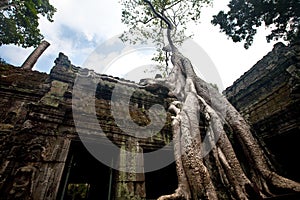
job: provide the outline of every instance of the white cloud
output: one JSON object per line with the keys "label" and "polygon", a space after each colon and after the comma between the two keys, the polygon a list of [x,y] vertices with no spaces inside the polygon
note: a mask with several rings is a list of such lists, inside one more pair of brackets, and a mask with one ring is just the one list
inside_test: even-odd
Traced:
{"label": "white cloud", "polygon": [[155,63],[151,59],[153,55],[155,48],[149,45],[133,46],[128,44],[124,44],[118,37],[114,37],[114,38],[107,40],[97,48],[94,52],[90,54],[83,66],[87,68],[94,69],[96,72],[106,74],[112,74],[115,76],[123,77],[129,72],[136,68],[138,68],[145,65],[145,64],[150,65]]}
{"label": "white cloud", "polygon": [[[49,72],[59,52],[64,52],[75,65],[80,65],[91,66],[97,71],[98,67],[101,63],[106,65],[111,58],[123,54],[120,52],[100,55],[91,59],[89,57],[95,50],[99,46],[105,41],[113,46],[113,40],[107,41],[110,38],[122,33],[127,28],[121,22],[121,8],[118,1],[96,0],[75,1],[73,0],[50,0],[50,3],[56,7],[57,11],[54,16],[54,22],[50,23],[45,18],[41,18],[40,23],[40,28],[45,37],[51,44],[42,56],[41,61],[37,63],[36,69]],[[225,8],[230,0],[214,1],[214,8],[203,8],[202,13],[202,21],[200,25],[190,27],[195,34],[194,40],[198,43],[211,58],[219,72],[223,81],[223,85],[226,87],[230,85],[239,77],[268,52],[272,49],[273,44],[267,44],[264,35],[264,28],[261,28],[258,35],[255,40],[253,45],[249,50],[245,50],[242,44],[236,44],[229,40],[224,34],[219,32],[219,28],[213,26],[210,22],[212,14],[217,14],[218,11]],[[12,64],[17,65],[21,65],[34,48],[24,49],[10,45],[0,47],[0,56]],[[149,58],[138,54],[133,54],[115,61],[113,69],[111,67],[109,72],[116,75],[124,73],[123,69],[133,66],[147,64]],[[118,64],[122,65],[118,69]],[[89,62],[84,62],[88,59]]]}
{"label": "white cloud", "polygon": [[66,0],[60,1],[52,0],[51,3],[57,8],[57,12],[54,18],[55,21],[61,23],[66,24],[71,27],[74,27],[75,30],[83,32],[86,35],[90,37],[94,37],[95,35],[106,38],[111,37],[115,35],[120,33],[120,31],[124,29],[123,25],[121,23],[121,8],[118,1],[94,0],[77,1],[71,0]]}
{"label": "white cloud", "polygon": [[257,34],[255,38],[252,46],[247,50],[243,47],[243,43],[235,43],[230,39],[223,33],[220,33],[220,28],[211,24],[212,17],[210,16],[217,14],[221,10],[227,9],[227,2],[230,2],[226,0],[224,1],[214,1],[214,7],[210,8],[203,9],[201,16],[201,24],[195,26],[191,26],[191,30],[195,32],[194,40],[198,45],[202,47],[212,60],[218,70],[225,88],[229,86],[242,75],[248,70],[258,61],[265,55],[272,50],[273,46],[276,42],[267,43],[265,37],[268,31],[264,26],[260,27]]}
{"label": "white cloud", "polygon": [[110,64],[106,70],[106,73],[110,74],[111,73],[116,73],[117,71],[117,75],[123,77],[128,73],[133,70],[137,68],[142,67],[145,65],[155,65],[154,61],[151,61],[153,51],[149,51],[145,50],[143,51],[131,51],[127,53],[121,54],[123,55],[118,55],[118,59],[113,60]]}
{"label": "white cloud", "polygon": [[6,46],[1,46],[0,49],[0,57],[4,59],[5,61],[9,63],[13,63],[16,66],[21,66],[31,52],[32,52],[33,48],[29,48],[27,49],[17,47],[13,45],[8,45]]}

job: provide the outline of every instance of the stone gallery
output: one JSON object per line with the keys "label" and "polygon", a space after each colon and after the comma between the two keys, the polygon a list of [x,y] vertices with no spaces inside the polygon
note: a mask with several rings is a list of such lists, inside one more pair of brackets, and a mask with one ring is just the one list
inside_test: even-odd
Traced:
{"label": "stone gallery", "polygon": [[[172,113],[167,112],[165,125],[158,132],[148,137],[136,139],[134,126],[128,126],[125,133],[116,122],[129,124],[133,121],[140,126],[147,126],[150,122],[147,111],[152,105],[160,104],[167,110],[175,97],[169,95],[166,87],[147,88],[133,82],[110,76],[96,73],[90,70],[74,66],[63,53],[60,53],[50,74],[23,69],[5,64],[0,64],[0,191],[0,199],[106,199],[110,200],[135,199],[156,199],[162,195],[174,193],[178,183],[175,163],[173,162],[163,168],[151,171],[146,169],[153,161],[144,157],[128,157],[121,149],[135,153],[147,153],[156,151],[163,148],[164,154],[172,157],[174,153],[172,145],[172,132],[171,123]],[[273,50],[259,61],[248,71],[223,92],[227,98],[252,126],[256,137],[277,172],[281,175],[300,183],[300,165],[297,160],[300,148],[299,144],[300,110],[299,102],[300,90],[299,82],[300,52],[300,45],[296,44],[288,46],[279,43],[274,46]],[[79,72],[88,81],[98,80],[93,101],[94,108],[90,110],[84,103],[74,107],[74,101],[88,102],[91,100],[85,94],[90,90],[89,83],[83,84],[76,88],[76,93],[82,94],[74,98],[74,83]],[[118,86],[122,88],[119,93],[119,98],[129,98],[129,105],[118,104],[114,105],[121,115],[113,116],[111,110],[112,90]],[[86,145],[93,146],[101,146],[102,151],[98,152],[110,165],[100,162]],[[299,199],[300,195],[283,191],[275,199]],[[204,135],[206,131],[205,116],[200,116],[199,128]],[[80,113],[80,123],[76,124],[73,113]],[[120,169],[131,162],[131,172]],[[121,150],[113,152],[109,150],[113,144]],[[236,153],[242,147],[237,143],[233,144]],[[160,117],[152,117],[152,121],[160,121]],[[100,125],[103,134],[98,134]],[[161,112],[157,111],[156,116],[160,116]],[[128,90],[134,91],[128,96]],[[96,117],[96,124],[91,118]],[[79,127],[82,123],[86,127]],[[123,118],[129,114],[129,118]],[[82,133],[78,134],[80,128]]]}

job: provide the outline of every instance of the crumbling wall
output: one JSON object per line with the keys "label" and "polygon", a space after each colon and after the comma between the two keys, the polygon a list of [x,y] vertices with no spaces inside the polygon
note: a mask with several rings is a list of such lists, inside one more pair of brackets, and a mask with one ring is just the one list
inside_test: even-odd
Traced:
{"label": "crumbling wall", "polygon": [[58,183],[61,177],[70,142],[64,134],[57,132],[65,116],[65,108],[43,104],[42,100],[47,94],[51,90],[52,82],[47,74],[31,71],[27,71],[7,65],[0,65],[1,72],[0,83],[0,103],[1,107],[0,116],[0,138],[1,142],[0,149],[0,189],[1,199],[55,199],[55,192],[50,191],[58,191]]}
{"label": "crumbling wall", "polygon": [[[7,65],[0,65],[0,161],[0,199],[56,199],[59,189],[68,156],[71,141],[79,141],[72,114],[72,95],[75,78],[79,71],[87,76],[97,76],[101,80],[97,86],[95,104],[98,122],[97,124],[89,124],[87,131],[88,135],[97,135],[100,126],[108,138],[121,148],[131,149],[133,144],[129,141],[135,141],[133,136],[129,135],[117,126],[111,113],[110,102],[113,88],[120,82],[126,83],[124,87],[134,87],[135,83],[104,75],[100,75],[90,70],[82,69],[71,64],[66,56],[60,53],[50,74],[41,73],[36,71],[25,70]],[[147,109],[155,104],[162,104],[166,109],[171,100],[166,97],[167,91],[163,90],[149,91],[138,88],[131,98],[129,107],[131,119],[124,119],[124,124],[128,120],[133,120],[138,124],[146,126],[149,122]],[[145,181],[144,174],[138,174],[120,173],[115,180],[115,198],[120,200],[125,193],[130,198],[136,197],[145,198]],[[167,114],[167,122],[160,132],[150,138],[140,139],[139,144],[141,149],[154,150],[161,148],[171,141],[172,137],[170,126],[170,114]],[[89,123],[89,111],[82,109],[83,121]],[[89,90],[88,86],[82,86],[82,92]],[[119,105],[118,110],[125,110],[124,105]],[[125,159],[120,153],[120,160]],[[85,100],[84,94],[81,100]],[[123,117],[121,113],[118,117]]]}

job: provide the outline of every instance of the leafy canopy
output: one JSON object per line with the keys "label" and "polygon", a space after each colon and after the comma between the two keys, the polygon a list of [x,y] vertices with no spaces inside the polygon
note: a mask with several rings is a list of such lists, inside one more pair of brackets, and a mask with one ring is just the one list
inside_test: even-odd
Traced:
{"label": "leafy canopy", "polygon": [[271,29],[271,33],[266,36],[267,41],[276,40],[282,38],[287,41],[292,42],[299,40],[300,38],[299,30],[300,26],[300,0],[231,0],[228,6],[231,9],[227,12],[221,11],[213,17],[212,23],[215,25],[219,25],[222,32],[231,37],[234,42],[239,42],[244,41],[244,47],[249,48],[253,42],[253,38],[257,31],[257,28],[264,24]]}
{"label": "leafy canopy", "polygon": [[53,20],[53,16],[56,11],[56,9],[50,4],[48,0],[0,0],[0,46],[6,44],[12,44],[19,45],[26,48],[27,47],[36,46],[40,43],[43,38],[38,27],[39,23],[38,20],[40,16],[46,17],[51,23]]}
{"label": "leafy canopy", "polygon": [[[169,28],[167,23],[155,14],[154,10],[160,15],[169,21],[172,26],[171,37],[175,46],[179,46],[186,39],[193,35],[186,36],[185,33],[188,23],[192,22],[196,23],[199,22],[201,8],[205,5],[210,5],[211,0],[154,0],[150,1],[146,0],[121,0],[120,2],[122,6],[122,22],[128,26],[130,29],[121,36],[122,41],[128,41],[131,43],[142,42],[148,40],[152,41],[157,47],[157,53],[153,59],[153,60],[157,61],[163,66],[166,59],[165,52],[161,49],[168,44],[166,37],[166,30]],[[154,7],[149,6],[150,4]]]}

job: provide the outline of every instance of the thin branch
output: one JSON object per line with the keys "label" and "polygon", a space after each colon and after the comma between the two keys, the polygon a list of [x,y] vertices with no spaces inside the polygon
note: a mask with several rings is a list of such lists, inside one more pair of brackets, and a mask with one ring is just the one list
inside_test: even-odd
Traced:
{"label": "thin branch", "polygon": [[163,10],[166,12],[161,13],[172,23],[173,27],[173,30],[175,25],[176,27],[175,18],[176,18],[174,15],[173,20],[171,16],[166,9]]}
{"label": "thin branch", "polygon": [[169,64],[168,66],[169,57],[168,53],[166,50],[165,55],[166,59],[165,60],[166,66],[165,67],[166,75],[169,75],[168,68]]}
{"label": "thin branch", "polygon": [[171,48],[172,53],[173,52],[178,51],[173,42],[171,38],[171,30],[173,30],[173,26],[169,19],[164,15],[164,13],[161,14],[156,11],[152,3],[148,0],[142,0],[147,4],[148,4],[153,13],[159,18],[166,23],[168,27],[167,32],[168,41]]}
{"label": "thin branch", "polygon": [[173,26],[169,19],[168,19],[162,14],[161,14],[155,10],[155,9],[152,3],[148,0],[143,0],[144,2],[148,4],[154,14],[163,21],[167,24],[169,30],[170,28],[172,31],[173,27]]}
{"label": "thin branch", "polygon": [[178,0],[178,1],[169,6],[170,7],[164,8],[167,10],[173,7],[179,3],[183,1],[184,0]]}
{"label": "thin branch", "polygon": [[162,41],[164,47],[165,45],[165,35],[163,30],[164,30],[162,26],[162,24],[159,30],[159,35],[163,36],[162,37]]}
{"label": "thin branch", "polygon": [[173,15],[173,23],[175,26],[175,28],[178,24],[176,22],[176,15],[177,17],[176,12],[173,8],[169,9],[172,11]]}
{"label": "thin branch", "polygon": [[[9,1],[7,0],[0,0],[0,11],[2,11],[10,7],[15,7],[13,8],[17,9],[18,5],[17,3],[9,3]],[[22,2],[22,4],[26,2],[24,1],[20,1],[19,4],[21,4]]]}
{"label": "thin branch", "polygon": [[146,21],[139,20],[136,22],[146,24],[150,22],[151,21],[157,17],[153,17],[151,18]]}
{"label": "thin branch", "polygon": [[1,4],[0,9],[0,11],[2,11],[8,8],[12,7],[16,8],[18,6],[15,4],[11,4],[7,5],[3,5],[3,7]]}

